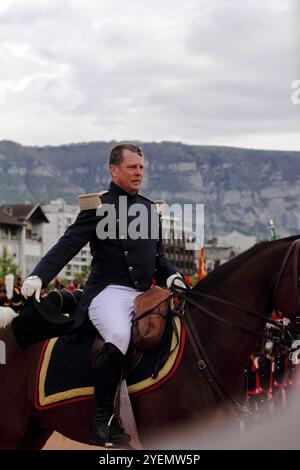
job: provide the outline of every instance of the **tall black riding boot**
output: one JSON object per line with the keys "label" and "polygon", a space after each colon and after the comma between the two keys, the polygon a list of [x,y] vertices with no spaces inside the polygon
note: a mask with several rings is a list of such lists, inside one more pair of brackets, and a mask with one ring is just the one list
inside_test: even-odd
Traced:
{"label": "tall black riding boot", "polygon": [[118,420],[114,413],[114,402],[115,396],[122,374],[124,356],[118,348],[111,343],[105,343],[102,349],[96,365],[95,396],[96,407],[94,420],[91,427],[91,443],[110,447],[115,444],[120,445],[130,440],[130,436],[126,434],[119,424]]}

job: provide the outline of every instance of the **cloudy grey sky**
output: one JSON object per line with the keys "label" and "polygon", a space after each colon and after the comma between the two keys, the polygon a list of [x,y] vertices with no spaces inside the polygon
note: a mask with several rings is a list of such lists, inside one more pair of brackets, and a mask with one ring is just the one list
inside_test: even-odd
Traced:
{"label": "cloudy grey sky", "polygon": [[300,78],[300,43],[298,35],[300,17],[295,0],[186,0],[181,2],[169,0],[0,0],[0,139],[12,139],[24,144],[50,145],[97,140],[127,140],[158,141],[165,140],[182,141],[186,143],[300,150],[299,126],[300,106],[291,103],[292,82]]}

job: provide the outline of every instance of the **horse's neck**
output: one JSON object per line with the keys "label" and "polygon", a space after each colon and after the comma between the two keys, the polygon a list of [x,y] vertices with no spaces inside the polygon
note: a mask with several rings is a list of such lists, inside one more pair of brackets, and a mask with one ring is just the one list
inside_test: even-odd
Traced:
{"label": "horse's neck", "polygon": [[203,302],[203,305],[209,308],[215,313],[223,318],[230,320],[236,327],[227,326],[220,322],[211,319],[202,314],[198,311],[193,311],[193,318],[196,318],[196,327],[199,337],[209,361],[223,384],[227,392],[231,393],[237,397],[239,393],[243,391],[243,385],[244,379],[243,372],[246,366],[248,359],[252,353],[256,351],[260,337],[246,332],[239,329],[238,326],[249,326],[253,330],[263,332],[264,320],[247,321],[248,317],[238,311],[234,312],[230,308],[218,307],[210,302]]}
{"label": "horse's neck", "polygon": [[[261,337],[238,329],[239,325],[262,333],[266,322],[272,311],[272,293],[271,286],[274,274],[279,269],[280,259],[274,259],[270,257],[270,253],[264,253],[257,259],[251,259],[229,277],[207,292],[211,294],[239,305],[242,309],[235,309],[218,302],[209,300],[201,300],[202,305],[208,308],[219,316],[232,322],[236,327],[227,326],[223,323],[211,319],[199,311],[194,311],[192,315],[195,319],[199,336],[214,367],[228,391],[232,393],[240,389],[243,378],[243,371],[249,357],[257,348]],[[255,316],[245,312],[243,308],[263,316],[266,319],[260,319]]]}

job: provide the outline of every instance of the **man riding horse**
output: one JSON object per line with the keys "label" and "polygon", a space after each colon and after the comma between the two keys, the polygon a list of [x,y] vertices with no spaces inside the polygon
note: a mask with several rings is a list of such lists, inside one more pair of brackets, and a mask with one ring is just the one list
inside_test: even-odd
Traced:
{"label": "man riding horse", "polygon": [[[158,284],[165,284],[169,287],[174,280],[184,287],[184,283],[178,278],[178,269],[165,257],[162,244],[161,224],[153,202],[138,193],[142,183],[144,172],[144,156],[140,147],[132,144],[120,144],[111,150],[109,161],[109,168],[112,180],[108,191],[79,196],[81,210],[77,218],[55,245],[41,260],[28,278],[23,282],[22,293],[26,299],[34,294],[39,302],[41,288],[49,283],[74,256],[89,242],[92,256],[91,273],[83,291],[82,297],[75,311],[74,328],[78,328],[85,320],[87,315],[105,341],[104,345],[96,363],[95,398],[96,410],[91,429],[91,442],[102,445],[109,440],[113,444],[121,444],[129,440],[130,436],[124,432],[114,415],[114,399],[122,374],[124,358],[129,345],[131,333],[131,320],[134,300],[137,295],[150,288],[154,278]],[[158,231],[152,235],[153,223],[148,226],[147,236],[130,237],[130,226],[133,220],[132,216],[135,206],[146,211],[146,223],[155,213]],[[115,224],[111,229],[110,223],[104,237],[101,231],[106,223],[102,209],[104,206],[116,214]],[[120,225],[126,215],[125,231]]]}

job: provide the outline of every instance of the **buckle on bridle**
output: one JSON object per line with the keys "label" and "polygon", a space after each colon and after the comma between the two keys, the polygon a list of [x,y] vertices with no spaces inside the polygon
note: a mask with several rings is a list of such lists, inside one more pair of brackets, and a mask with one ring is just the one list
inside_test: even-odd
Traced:
{"label": "buckle on bridle", "polygon": [[281,339],[280,337],[276,336],[272,336],[271,338],[274,343],[280,343]]}
{"label": "buckle on bridle", "polygon": [[197,364],[200,370],[202,370],[206,368],[206,364],[204,360],[199,360]]}

